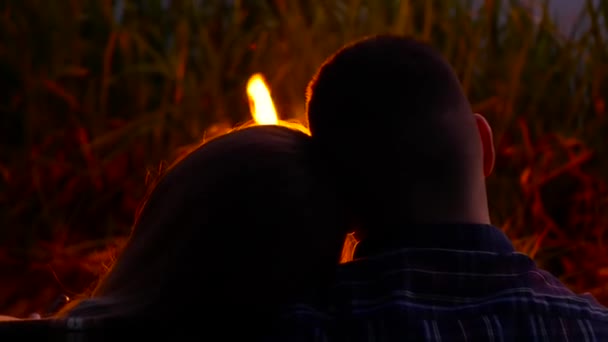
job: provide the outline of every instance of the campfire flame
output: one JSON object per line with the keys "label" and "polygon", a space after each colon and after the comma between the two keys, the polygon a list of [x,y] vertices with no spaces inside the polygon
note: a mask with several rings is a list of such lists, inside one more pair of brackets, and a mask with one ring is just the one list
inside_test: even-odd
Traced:
{"label": "campfire flame", "polygon": [[260,74],[255,74],[250,77],[247,86],[247,91],[250,109],[254,120],[258,125],[277,125],[279,121],[277,113],[268,87],[265,82],[264,77]]}
{"label": "campfire flame", "polygon": [[[268,87],[262,75],[258,73],[251,76],[247,84],[247,93],[249,101],[249,106],[253,119],[257,125],[281,125],[297,129],[305,133],[310,135],[309,130],[299,123],[280,121],[277,113]],[[359,242],[353,232],[346,235],[339,263],[346,263],[353,260],[356,247]]]}
{"label": "campfire flame", "polygon": [[347,235],[344,242],[342,251],[340,261],[341,264],[349,262],[353,260],[354,259],[354,255],[357,245],[360,241],[355,237],[355,232],[352,232],[348,234]]}

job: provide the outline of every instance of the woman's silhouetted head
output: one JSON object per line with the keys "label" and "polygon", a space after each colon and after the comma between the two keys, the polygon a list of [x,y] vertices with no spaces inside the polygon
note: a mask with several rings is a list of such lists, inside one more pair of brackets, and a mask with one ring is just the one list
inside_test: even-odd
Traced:
{"label": "woman's silhouetted head", "polygon": [[308,135],[295,130],[278,126],[256,126],[236,131],[207,142],[176,163],[158,183],[148,198],[137,220],[130,238],[117,262],[96,289],[91,299],[83,301],[63,314],[69,316],[123,317],[150,318],[166,317],[170,321],[200,321],[200,328],[214,330],[221,321],[239,322],[255,321],[274,315],[283,305],[303,300],[314,303],[323,301],[323,289],[330,280],[332,271],[338,260],[345,232],[334,193],[315,169]]}

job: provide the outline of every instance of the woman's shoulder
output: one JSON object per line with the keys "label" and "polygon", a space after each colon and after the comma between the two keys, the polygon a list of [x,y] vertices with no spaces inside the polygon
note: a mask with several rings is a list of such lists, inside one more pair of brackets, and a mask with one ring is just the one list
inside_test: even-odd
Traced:
{"label": "woman's shoulder", "polygon": [[3,316],[0,319],[0,340],[4,341],[21,340],[34,340],[38,339],[54,341],[59,340],[64,340],[61,338],[57,339],[53,338],[59,335],[64,335],[66,330],[53,319],[23,319],[7,316]]}
{"label": "woman's shoulder", "polygon": [[122,336],[127,336],[116,329],[105,330],[102,326],[102,320],[79,317],[51,318],[37,319],[20,319],[8,316],[4,316],[0,322],[0,341],[81,341],[85,342],[100,341],[120,341]]}

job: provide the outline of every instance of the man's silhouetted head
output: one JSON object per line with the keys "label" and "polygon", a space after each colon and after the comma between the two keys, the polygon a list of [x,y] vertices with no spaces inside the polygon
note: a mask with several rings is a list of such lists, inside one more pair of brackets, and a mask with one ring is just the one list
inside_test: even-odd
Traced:
{"label": "man's silhouetted head", "polygon": [[413,223],[488,222],[484,174],[488,175],[492,169],[494,157],[491,130],[482,116],[474,115],[452,68],[432,47],[412,39],[388,35],[383,35],[364,39],[346,46],[326,60],[310,83],[307,92],[307,107],[310,130],[320,149],[341,185],[359,223],[364,226],[394,226],[409,222]]}

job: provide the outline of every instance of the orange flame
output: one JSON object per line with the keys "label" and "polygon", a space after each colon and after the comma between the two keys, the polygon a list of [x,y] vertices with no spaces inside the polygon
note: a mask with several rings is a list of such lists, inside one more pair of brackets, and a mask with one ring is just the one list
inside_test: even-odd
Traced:
{"label": "orange flame", "polygon": [[276,125],[280,122],[268,87],[262,75],[258,73],[251,76],[247,85],[247,91],[250,109],[254,120],[258,125]]}
{"label": "orange flame", "polygon": [[[257,73],[250,77],[247,86],[247,93],[249,100],[249,106],[254,120],[257,125],[281,125],[297,129],[305,133],[310,135],[309,130],[298,122],[285,122],[279,120],[269,89],[262,75]],[[359,242],[355,236],[354,232],[346,235],[339,263],[346,263],[353,260],[356,247]]]}
{"label": "orange flame", "polygon": [[345,263],[352,261],[354,259],[354,255],[357,245],[360,241],[355,237],[355,232],[352,232],[348,234],[347,235],[344,242],[340,260],[340,264]]}

